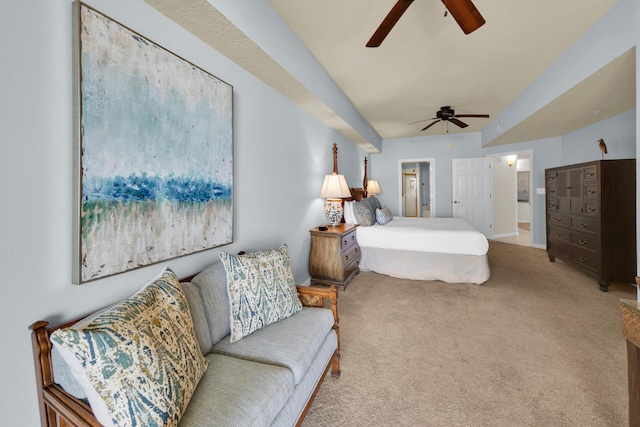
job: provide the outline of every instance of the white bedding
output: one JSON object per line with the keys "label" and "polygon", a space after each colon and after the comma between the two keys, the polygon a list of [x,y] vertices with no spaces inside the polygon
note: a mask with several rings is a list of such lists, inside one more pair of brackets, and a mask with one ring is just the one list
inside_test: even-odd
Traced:
{"label": "white bedding", "polygon": [[357,241],[361,248],[378,248],[449,254],[470,255],[486,255],[488,248],[488,242],[485,236],[463,219],[455,218],[416,218],[394,217],[392,221],[384,225],[375,224],[367,227],[361,226],[357,228]]}

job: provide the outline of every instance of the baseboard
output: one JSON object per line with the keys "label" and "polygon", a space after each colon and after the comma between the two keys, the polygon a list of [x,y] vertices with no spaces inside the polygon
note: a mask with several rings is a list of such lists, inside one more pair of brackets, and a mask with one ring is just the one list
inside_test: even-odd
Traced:
{"label": "baseboard", "polygon": [[515,232],[513,233],[508,233],[498,234],[494,234],[493,237],[494,239],[499,238],[511,237],[515,237],[519,236],[519,232]]}

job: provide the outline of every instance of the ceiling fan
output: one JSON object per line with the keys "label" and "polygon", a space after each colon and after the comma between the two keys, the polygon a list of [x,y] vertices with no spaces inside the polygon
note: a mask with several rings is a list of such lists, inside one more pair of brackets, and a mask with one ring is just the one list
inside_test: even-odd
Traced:
{"label": "ceiling fan", "polygon": [[426,130],[438,122],[443,121],[450,122],[455,124],[461,128],[467,127],[468,125],[457,118],[463,117],[468,118],[489,118],[490,116],[486,114],[455,114],[455,110],[454,110],[449,106],[443,106],[436,114],[436,118],[422,120],[415,122],[409,124],[417,123],[428,120],[435,120],[420,131]]}
{"label": "ceiling fan", "polygon": [[[445,16],[447,15],[447,11],[453,16],[465,34],[469,34],[477,29],[486,22],[474,5],[471,0],[441,0],[446,7]],[[366,47],[378,47],[383,41],[397,22],[414,0],[398,0],[366,45]]]}

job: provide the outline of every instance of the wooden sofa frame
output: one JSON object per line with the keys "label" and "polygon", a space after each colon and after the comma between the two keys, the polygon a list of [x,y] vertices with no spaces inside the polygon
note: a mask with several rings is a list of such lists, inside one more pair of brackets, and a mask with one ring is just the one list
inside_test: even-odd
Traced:
{"label": "wooden sofa frame", "polygon": [[[41,423],[43,427],[78,427],[82,426],[101,427],[90,407],[82,401],[74,397],[53,381],[53,372],[51,356],[52,345],[49,336],[57,329],[71,326],[82,318],[72,321],[55,327],[47,328],[48,321],[39,321],[30,326],[32,333],[32,341]],[[333,286],[329,288],[319,288],[303,286],[297,286],[299,296],[304,306],[324,308],[327,301],[334,317],[334,324],[333,328],[336,332],[338,340],[338,345],[322,376],[300,416],[295,425],[301,425],[330,366],[332,370],[332,376],[338,378],[340,374],[340,347],[339,320],[337,306],[337,288]]]}

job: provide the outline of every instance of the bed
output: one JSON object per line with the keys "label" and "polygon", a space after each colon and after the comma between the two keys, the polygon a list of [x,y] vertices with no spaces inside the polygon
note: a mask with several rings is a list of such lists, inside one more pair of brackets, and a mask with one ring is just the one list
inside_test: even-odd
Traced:
{"label": "bed", "polygon": [[[361,259],[359,267],[363,271],[372,271],[394,277],[417,280],[438,280],[450,283],[466,283],[481,284],[488,280],[490,275],[487,253],[489,244],[485,236],[463,219],[457,218],[418,218],[394,217],[386,206],[381,206],[376,196],[366,197],[366,177],[364,189],[352,189],[352,199],[344,202],[344,222],[361,224],[356,230],[357,240],[361,250]],[[372,220],[370,211],[375,212]]]}

